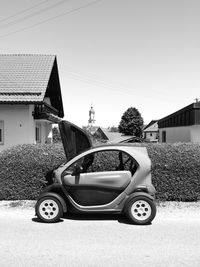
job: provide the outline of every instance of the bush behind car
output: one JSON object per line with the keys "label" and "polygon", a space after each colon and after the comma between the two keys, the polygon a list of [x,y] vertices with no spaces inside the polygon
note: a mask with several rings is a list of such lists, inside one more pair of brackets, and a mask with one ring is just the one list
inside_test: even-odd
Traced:
{"label": "bush behind car", "polygon": [[152,181],[157,191],[156,197],[160,200],[177,201],[195,201],[200,200],[200,144],[189,144],[177,143],[175,144],[150,144],[144,145],[147,147],[149,155],[152,161]]}
{"label": "bush behind car", "polygon": [[[13,200],[36,199],[43,188],[50,180],[52,170],[64,162],[65,162],[65,155],[63,149],[62,144],[52,144],[50,145],[21,145],[11,148],[0,153],[0,200]],[[200,145],[196,144],[184,144],[180,143],[174,144],[137,144],[137,146],[146,146],[152,162],[152,180],[157,192],[156,198],[159,200],[176,201],[195,201],[200,200]]]}
{"label": "bush behind car", "polygon": [[20,145],[6,150],[0,153],[0,200],[15,200],[36,199],[39,194],[43,188],[50,180],[52,170],[58,166],[65,161],[65,155],[61,144],[53,144],[49,145]]}

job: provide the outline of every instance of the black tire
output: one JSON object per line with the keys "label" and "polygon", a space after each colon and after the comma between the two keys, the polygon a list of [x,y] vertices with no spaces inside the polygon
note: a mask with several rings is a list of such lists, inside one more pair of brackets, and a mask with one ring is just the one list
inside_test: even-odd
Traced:
{"label": "black tire", "polygon": [[48,223],[53,223],[59,221],[63,214],[63,209],[62,205],[59,200],[55,197],[50,196],[46,196],[38,200],[36,204],[35,211],[36,209],[36,214],[41,221]]}
{"label": "black tire", "polygon": [[153,201],[149,198],[145,196],[141,195],[142,196],[137,196],[133,198],[128,201],[125,207],[125,212],[127,216],[132,223],[141,225],[150,224],[151,222],[154,218],[156,214],[156,207]]}

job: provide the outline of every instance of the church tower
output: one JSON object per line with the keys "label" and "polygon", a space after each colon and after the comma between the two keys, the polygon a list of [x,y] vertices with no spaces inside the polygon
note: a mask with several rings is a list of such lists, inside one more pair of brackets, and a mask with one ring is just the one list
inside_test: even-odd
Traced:
{"label": "church tower", "polygon": [[93,107],[91,104],[91,107],[89,111],[89,116],[88,125],[91,130],[92,130],[93,125],[94,127],[95,119],[95,112]]}

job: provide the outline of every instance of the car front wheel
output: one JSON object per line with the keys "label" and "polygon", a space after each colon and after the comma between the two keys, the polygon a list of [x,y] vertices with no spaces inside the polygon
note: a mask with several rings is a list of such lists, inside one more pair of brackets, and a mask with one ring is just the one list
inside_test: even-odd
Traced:
{"label": "car front wheel", "polygon": [[49,223],[53,223],[59,221],[63,214],[63,208],[60,202],[57,198],[51,196],[47,196],[38,200],[36,204],[36,214],[38,217],[40,219],[45,222]]}
{"label": "car front wheel", "polygon": [[149,198],[145,196],[136,196],[129,201],[126,206],[126,210],[125,211],[127,216],[130,220],[133,223],[142,225],[151,223],[151,222],[154,218],[156,214],[156,207],[153,201]]}

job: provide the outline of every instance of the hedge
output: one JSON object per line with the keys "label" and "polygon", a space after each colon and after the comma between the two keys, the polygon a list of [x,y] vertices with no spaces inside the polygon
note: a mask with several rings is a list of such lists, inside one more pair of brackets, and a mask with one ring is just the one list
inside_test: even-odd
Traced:
{"label": "hedge", "polygon": [[0,200],[21,200],[25,199],[32,200],[37,198],[39,194],[42,190],[44,186],[50,182],[51,173],[53,169],[57,167],[66,160],[62,145],[56,144],[52,144],[50,145],[21,145],[11,148],[0,153]]}
{"label": "hedge", "polygon": [[[4,151],[0,153],[0,200],[36,199],[39,194],[45,185],[50,182],[52,170],[65,161],[65,157],[62,144],[53,144],[51,145],[20,145]],[[156,197],[158,200],[177,201],[195,201],[200,200],[200,144],[141,144],[146,146],[152,162],[152,181],[157,191]]]}
{"label": "hedge", "polygon": [[157,191],[157,199],[161,200],[174,201],[196,201],[200,200],[200,144],[188,144],[179,143],[175,144],[150,144],[146,145],[148,152],[152,162],[152,181]]}

